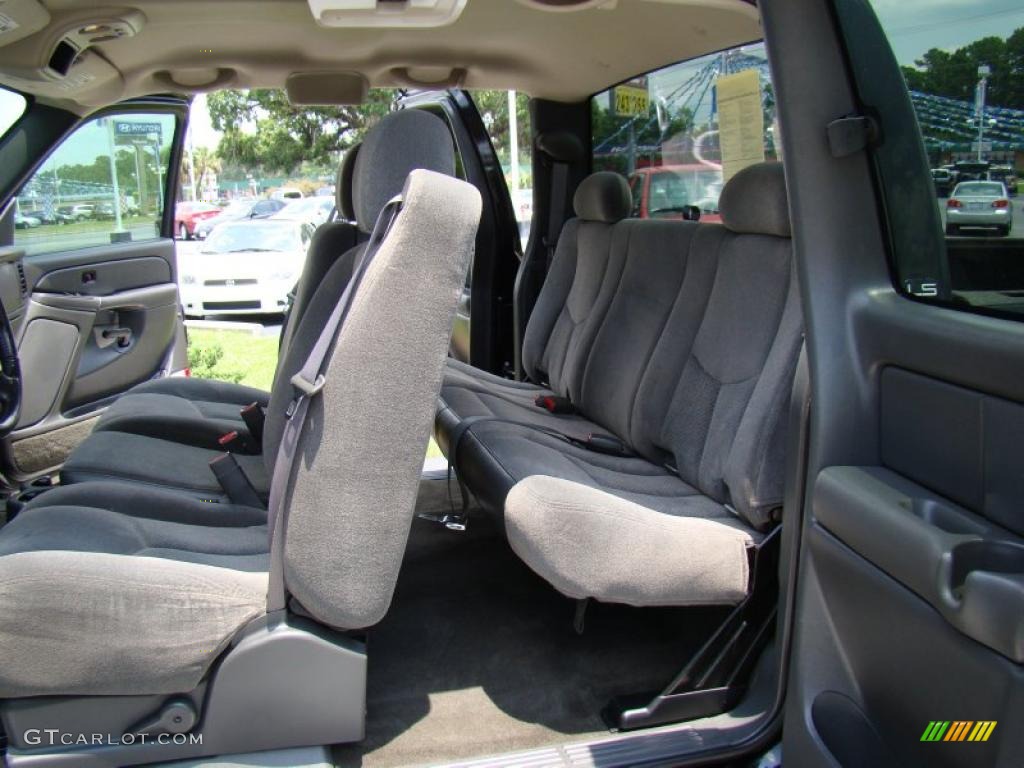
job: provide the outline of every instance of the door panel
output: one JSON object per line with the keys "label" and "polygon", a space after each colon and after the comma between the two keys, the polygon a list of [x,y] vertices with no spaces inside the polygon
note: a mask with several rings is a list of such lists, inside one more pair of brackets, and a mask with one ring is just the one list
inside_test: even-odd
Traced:
{"label": "door panel", "polygon": [[[1019,447],[1024,436],[1024,324],[956,295],[968,288],[1012,292],[1016,270],[975,268],[979,247],[946,238],[918,121],[895,56],[867,0],[766,0],[761,6],[775,83],[807,333],[812,406],[808,434],[806,505],[802,513],[792,640],[784,729],[785,762],[803,766],[1019,766],[1024,748],[1024,655],[1024,474]],[[863,126],[862,142],[834,142],[836,121]],[[1022,244],[1008,241],[990,249],[1005,258]]]}
{"label": "door panel", "polygon": [[171,371],[175,344],[183,337],[176,280],[175,246],[170,229],[187,104],[179,100],[155,99],[121,104],[82,122],[33,164],[36,170],[15,193],[17,209],[37,223],[13,233],[13,246],[0,250],[0,282],[17,287],[16,295],[6,291],[3,302],[12,318],[21,361],[25,398],[16,430],[3,442],[3,466],[9,479],[22,480],[58,468],[70,451],[88,434],[101,412],[113,399],[136,384]]}
{"label": "door panel", "polygon": [[[14,475],[23,475],[54,467],[63,460],[70,437],[53,436],[53,452],[44,451],[44,440],[25,440],[77,425],[93,416],[115,396],[163,371],[175,337],[179,316],[177,284],[172,280],[174,241],[163,239],[144,243],[112,246],[100,255],[97,249],[48,255],[46,265],[37,261],[23,265],[29,291],[16,331],[23,374],[25,395],[17,430],[10,436]],[[83,430],[74,428],[67,435],[78,435]]]}

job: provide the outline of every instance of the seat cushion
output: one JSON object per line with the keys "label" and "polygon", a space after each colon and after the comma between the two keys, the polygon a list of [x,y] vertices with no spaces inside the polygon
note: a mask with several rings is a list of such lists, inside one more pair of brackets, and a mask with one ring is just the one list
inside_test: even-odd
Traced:
{"label": "seat cushion", "polygon": [[[71,484],[94,480],[102,480],[139,483],[151,486],[184,490],[198,496],[221,499],[226,497],[209,467],[209,461],[219,455],[223,450],[187,445],[154,437],[102,430],[91,435],[71,455],[61,470],[61,483]],[[262,455],[236,455],[238,461],[258,494],[265,497],[270,487]]]}
{"label": "seat cushion", "polygon": [[451,458],[451,438],[460,428],[460,423],[467,419],[495,419],[536,425],[541,428],[563,431],[569,430],[576,434],[586,434],[599,428],[574,414],[553,414],[535,404],[537,396],[554,395],[553,390],[530,383],[505,379],[457,361],[449,360],[446,366],[435,422],[435,437],[443,452]]}
{"label": "seat cushion", "polygon": [[227,432],[247,430],[240,414],[241,408],[254,402],[265,408],[269,400],[269,393],[254,388],[227,382],[186,377],[169,377],[151,381],[135,387],[116,401],[103,415],[95,428],[96,431],[110,431],[150,436],[205,448],[216,449],[218,439]]}
{"label": "seat cushion", "polygon": [[5,662],[0,669],[0,698],[47,695],[116,695],[178,693],[193,689],[239,629],[265,612],[269,562],[267,525],[222,527],[193,525],[133,517],[100,507],[43,505],[29,507],[3,529],[0,539],[0,644]]}
{"label": "seat cushion", "polygon": [[187,525],[242,528],[261,525],[267,522],[267,510],[237,505],[224,500],[213,503],[174,490],[148,486],[143,484],[105,481],[92,481],[66,486],[57,486],[44,492],[28,503],[25,509],[36,509],[55,506],[64,507],[73,506],[106,509],[119,514],[158,521],[183,523]]}
{"label": "seat cushion", "polygon": [[575,599],[588,598],[637,606],[686,606],[739,603],[747,594],[749,578],[748,550],[755,542],[755,533],[722,517],[719,506],[697,493],[662,499],[662,512],[578,482],[536,474],[514,485],[506,500],[505,525],[511,547],[530,567],[562,593]]}

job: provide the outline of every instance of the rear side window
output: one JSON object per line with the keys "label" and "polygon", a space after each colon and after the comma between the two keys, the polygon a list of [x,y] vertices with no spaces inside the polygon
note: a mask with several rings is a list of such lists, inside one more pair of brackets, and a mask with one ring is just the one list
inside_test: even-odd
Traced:
{"label": "rear side window", "polygon": [[[912,5],[897,0],[871,0],[885,39],[881,39],[876,23],[859,3],[836,3],[860,97],[880,122],[883,140],[873,151],[883,198],[895,285],[905,294],[965,310],[1024,319],[1024,203],[1018,194],[1024,163],[1024,5],[979,14],[980,4],[922,0]],[[878,54],[887,42],[903,74],[905,84],[888,77],[894,62]],[[911,108],[906,108],[907,91]]]}
{"label": "rear side window", "polygon": [[632,217],[679,219],[692,216],[695,206],[702,221],[720,221],[718,201],[724,182],[744,166],[778,157],[775,138],[777,130],[770,74],[763,44],[756,43],[679,63],[633,79],[594,96],[591,100],[593,170],[617,171],[628,178],[633,197]]}

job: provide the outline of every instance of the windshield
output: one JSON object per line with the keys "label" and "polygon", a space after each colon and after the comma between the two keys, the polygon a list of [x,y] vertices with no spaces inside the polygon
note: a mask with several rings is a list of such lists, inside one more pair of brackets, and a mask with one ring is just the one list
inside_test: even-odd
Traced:
{"label": "windshield", "polygon": [[1003,195],[1003,188],[1001,184],[997,183],[972,182],[958,185],[954,194],[972,196],[983,196],[998,197]]}
{"label": "windshield", "polygon": [[291,251],[301,248],[299,229],[293,222],[269,221],[249,221],[236,224],[224,224],[214,229],[202,248],[201,253],[224,253],[264,251]]}

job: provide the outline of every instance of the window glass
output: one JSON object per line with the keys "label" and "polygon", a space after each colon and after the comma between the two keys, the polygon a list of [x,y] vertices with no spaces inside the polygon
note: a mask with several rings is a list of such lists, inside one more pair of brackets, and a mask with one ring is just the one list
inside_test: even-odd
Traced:
{"label": "window glass", "polygon": [[[896,284],[905,292],[968,310],[1024,316],[1024,206],[1017,194],[1024,163],[1024,5],[1010,0],[963,0],[954,4],[938,0],[872,0],[872,5],[905,78],[916,120],[901,118],[903,125],[893,125],[895,111],[879,110],[885,141],[876,151],[888,218]],[[878,58],[859,30],[860,21],[841,11],[863,101],[878,105],[885,96],[880,79],[870,73]],[[921,216],[904,202],[908,185],[928,192],[937,215]],[[914,168],[912,178],[908,178],[898,159],[924,151],[930,170],[930,178]]]}
{"label": "window glass", "polygon": [[631,80],[596,95],[591,99],[593,170],[615,171],[628,177],[633,197],[633,217],[683,219],[685,207],[697,206],[702,221],[719,222],[718,200],[724,181],[744,166],[777,157],[774,138],[776,128],[770,75],[763,45],[759,42],[676,64]]}
{"label": "window glass", "polygon": [[77,128],[32,176],[17,195],[15,243],[30,255],[122,242],[149,240],[158,238],[165,202],[166,178],[175,129],[175,119],[172,115],[132,113],[94,119]]}
{"label": "window glass", "polygon": [[528,240],[531,226],[533,193],[531,156],[532,138],[527,95],[513,91],[495,90],[473,91],[472,97],[480,113],[502,167],[518,223],[521,241],[524,245]]}
{"label": "window glass", "polygon": [[14,123],[23,115],[27,105],[27,101],[22,95],[1,87],[0,88],[0,137],[3,137]]}

